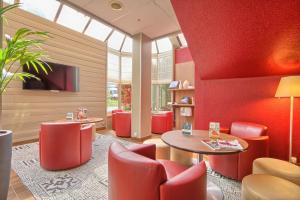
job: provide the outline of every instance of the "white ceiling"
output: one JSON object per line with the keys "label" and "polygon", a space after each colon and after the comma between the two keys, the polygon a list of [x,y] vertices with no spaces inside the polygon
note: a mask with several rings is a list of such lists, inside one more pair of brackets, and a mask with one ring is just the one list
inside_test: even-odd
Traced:
{"label": "white ceiling", "polygon": [[110,6],[111,0],[70,0],[70,2],[83,9],[97,16],[115,26],[133,35],[141,32],[145,34],[151,38],[155,38],[171,33],[181,30],[171,4],[170,0],[119,0],[123,5],[123,9],[119,11],[113,10]]}

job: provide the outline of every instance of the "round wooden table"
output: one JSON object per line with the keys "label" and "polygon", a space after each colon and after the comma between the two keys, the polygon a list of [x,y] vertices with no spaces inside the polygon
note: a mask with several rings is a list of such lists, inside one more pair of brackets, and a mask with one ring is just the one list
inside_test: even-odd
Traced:
{"label": "round wooden table", "polygon": [[[170,131],[163,134],[161,138],[163,141],[171,147],[190,152],[198,154],[198,158],[199,162],[203,159],[203,154],[214,155],[218,155],[233,154],[248,150],[248,143],[244,140],[232,135],[224,134],[220,133],[220,140],[238,140],[243,148],[242,150],[232,149],[221,149],[215,150],[211,148],[202,142],[204,140],[209,140],[209,135],[207,130],[193,130],[191,135],[184,135],[181,130],[177,130],[173,131]],[[223,194],[220,188],[212,182],[208,181],[207,184],[207,200],[223,200]]]}

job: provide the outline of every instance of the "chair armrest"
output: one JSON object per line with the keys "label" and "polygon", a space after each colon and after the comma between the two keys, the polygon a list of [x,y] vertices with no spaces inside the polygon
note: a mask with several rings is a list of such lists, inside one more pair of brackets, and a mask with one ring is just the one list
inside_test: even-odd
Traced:
{"label": "chair armrest", "polygon": [[260,137],[246,138],[241,138],[244,140],[248,143],[249,147],[248,150],[252,150],[253,148],[251,147],[254,147],[255,150],[258,150],[259,147],[259,150],[265,149],[264,150],[266,151],[262,152],[260,151],[262,153],[267,154],[266,156],[270,155],[269,154],[269,136],[258,136]]}
{"label": "chair armrest", "polygon": [[83,134],[89,134],[89,132],[92,136],[92,131],[93,125],[91,124],[85,124],[87,125],[83,125],[80,130],[80,133]]}
{"label": "chair armrest", "polygon": [[156,145],[154,144],[140,144],[138,145],[134,145],[128,148],[128,150],[138,154],[154,160],[156,159]]}
{"label": "chair armrest", "polygon": [[201,163],[194,166],[177,175],[166,182],[160,186],[160,200],[179,200],[186,199],[193,200],[202,199],[206,199],[207,182],[206,167],[205,163],[203,160]]}
{"label": "chair armrest", "polygon": [[238,166],[238,175],[240,181],[243,177],[252,173],[252,165],[254,160],[261,157],[268,157],[269,155],[269,137],[267,136],[258,136],[260,137],[248,138],[243,138],[248,144],[249,146],[247,150],[247,151],[239,153]]}

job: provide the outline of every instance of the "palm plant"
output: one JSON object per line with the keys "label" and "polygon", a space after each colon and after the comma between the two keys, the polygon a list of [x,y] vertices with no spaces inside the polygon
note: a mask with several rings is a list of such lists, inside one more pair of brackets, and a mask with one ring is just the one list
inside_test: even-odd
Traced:
{"label": "palm plant", "polygon": [[[11,81],[17,79],[17,80],[26,81],[27,78],[39,79],[34,75],[26,72],[22,72],[20,69],[25,65],[29,70],[32,66],[37,73],[41,71],[47,74],[51,69],[46,63],[42,61],[46,57],[45,51],[42,50],[41,46],[45,41],[49,34],[46,32],[33,31],[27,28],[21,28],[16,31],[15,35],[12,37],[6,35],[5,40],[5,47],[0,50],[0,95],[4,92]],[[10,10],[19,6],[21,4],[13,4],[0,9],[0,17],[2,18],[5,13]]]}
{"label": "palm plant", "polygon": [[[7,199],[9,184],[11,166],[12,146],[12,131],[6,130],[1,130],[2,102],[2,95],[11,81],[15,79],[26,81],[27,78],[32,78],[39,79],[34,75],[23,71],[20,69],[24,66],[28,68],[33,68],[38,73],[42,71],[47,74],[48,70],[52,70],[46,63],[42,61],[46,56],[44,51],[41,49],[41,45],[46,41],[44,40],[48,37],[48,33],[35,31],[25,28],[18,29],[13,37],[5,36],[5,43],[4,47],[0,49],[0,170],[0,200]],[[14,4],[4,7],[0,6],[0,20],[1,32],[3,29],[3,14],[10,10],[19,6],[21,4]],[[0,40],[2,42],[3,37]],[[2,32],[0,35],[2,37]]]}

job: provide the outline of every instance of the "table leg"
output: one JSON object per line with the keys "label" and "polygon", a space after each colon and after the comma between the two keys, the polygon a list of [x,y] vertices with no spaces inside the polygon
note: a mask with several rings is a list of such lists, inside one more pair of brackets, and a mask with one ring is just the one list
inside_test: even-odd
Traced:
{"label": "table leg", "polygon": [[[207,181],[207,200],[223,200],[223,194],[220,188],[215,184],[213,182]],[[199,163],[203,160],[203,156],[202,154],[198,154],[198,163]]]}

